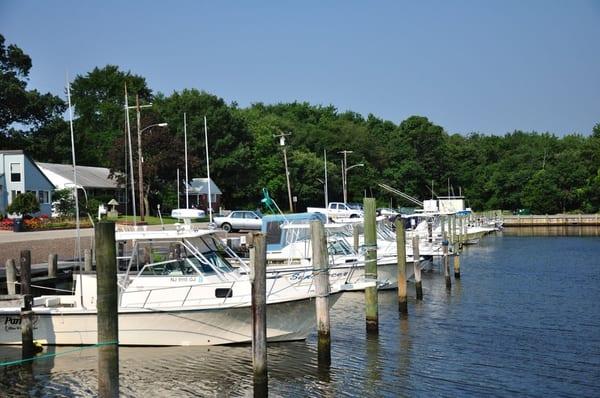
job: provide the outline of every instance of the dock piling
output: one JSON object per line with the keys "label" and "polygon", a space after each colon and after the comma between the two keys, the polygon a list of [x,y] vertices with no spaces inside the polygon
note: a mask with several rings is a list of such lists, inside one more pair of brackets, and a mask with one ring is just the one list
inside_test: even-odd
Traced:
{"label": "dock piling", "polygon": [[92,272],[92,254],[91,249],[84,249],[84,268],[85,272]]}
{"label": "dock piling", "polygon": [[457,251],[454,255],[454,275],[455,279],[460,279],[460,255]]}
{"label": "dock piling", "polygon": [[[374,280],[377,284],[377,252],[376,229],[376,203],[374,198],[364,198],[364,242],[366,250],[365,255],[365,263],[364,270],[365,279]],[[366,329],[368,333],[378,333],[378,295],[377,286],[365,288],[365,301],[366,323]]]}
{"label": "dock piling", "polygon": [[16,288],[17,274],[16,267],[14,259],[6,259],[6,275],[7,293],[10,295],[16,295]]}
{"label": "dock piling", "polygon": [[405,232],[404,225],[401,219],[397,219],[395,222],[396,235],[397,255],[398,277],[397,275],[398,283],[398,298],[399,312],[404,315],[408,315],[407,296],[406,260]]}
{"label": "dock piling", "polygon": [[23,298],[23,303],[20,314],[21,322],[22,346],[22,358],[25,359],[30,358],[34,355],[33,336],[33,314],[32,309],[33,301],[33,297],[31,293],[31,254],[30,250],[23,250],[20,254],[20,278],[21,294]]}
{"label": "dock piling", "polygon": [[116,255],[115,226],[113,221],[99,221],[95,226],[95,236],[97,279],[97,317],[98,367],[98,397],[119,397],[119,364],[118,335],[118,296]]}
{"label": "dock piling", "polygon": [[443,257],[444,271],[446,287],[447,289],[451,289],[452,282],[451,281],[449,261],[448,248],[449,244],[446,233],[444,233],[443,236],[442,246],[443,252]]}
{"label": "dock piling", "polygon": [[327,242],[323,224],[318,220],[312,220],[310,224],[313,271],[313,277],[315,282],[316,296],[316,313],[318,337],[318,360],[321,365],[328,365],[331,361],[331,345],[330,326],[329,303],[329,274],[328,270],[329,264],[328,257]]}
{"label": "dock piling", "polygon": [[48,259],[48,278],[55,278],[57,277],[58,265],[58,258],[57,254],[49,254]]}
{"label": "dock piling", "polygon": [[354,226],[353,224],[353,239],[354,249],[358,254],[359,248],[359,226],[355,224]]}
{"label": "dock piling", "polygon": [[254,396],[259,397],[268,396],[267,342],[266,323],[266,240],[265,234],[259,233],[253,233],[249,242],[251,242],[250,250],[251,270],[252,268],[251,281],[252,309],[252,349]]}
{"label": "dock piling", "polygon": [[412,241],[413,251],[413,255],[414,275],[415,279],[416,299],[421,301],[423,298],[423,294],[421,276],[420,258],[419,247],[419,236],[413,236]]}

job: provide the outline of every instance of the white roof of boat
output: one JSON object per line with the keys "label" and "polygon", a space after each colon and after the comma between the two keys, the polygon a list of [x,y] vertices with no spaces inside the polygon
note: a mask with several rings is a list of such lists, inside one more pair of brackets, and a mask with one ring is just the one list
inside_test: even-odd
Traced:
{"label": "white roof of boat", "polygon": [[168,240],[199,237],[209,235],[214,235],[222,231],[217,230],[197,229],[181,228],[176,229],[163,230],[129,231],[117,231],[114,238],[118,241],[137,240]]}

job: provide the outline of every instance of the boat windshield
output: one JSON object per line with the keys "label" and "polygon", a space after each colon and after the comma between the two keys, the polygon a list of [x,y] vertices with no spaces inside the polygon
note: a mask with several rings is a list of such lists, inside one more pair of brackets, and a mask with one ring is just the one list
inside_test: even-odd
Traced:
{"label": "boat windshield", "polygon": [[331,255],[352,255],[353,253],[352,249],[350,247],[345,241],[339,240],[333,240],[335,241],[330,241],[328,245],[328,253]]}
{"label": "boat windshield", "polygon": [[191,256],[186,259],[190,262],[204,274],[211,274],[215,273],[215,269],[220,272],[225,273],[231,272],[234,270],[231,266],[223,257],[220,252],[212,251],[208,251],[201,254],[208,262],[201,261],[200,262],[198,258]]}

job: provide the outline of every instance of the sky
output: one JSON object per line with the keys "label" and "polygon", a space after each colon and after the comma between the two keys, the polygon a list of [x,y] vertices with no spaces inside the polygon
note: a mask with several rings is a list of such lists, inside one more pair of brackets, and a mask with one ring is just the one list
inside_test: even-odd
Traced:
{"label": "sky", "polygon": [[501,135],[515,130],[549,132],[560,136],[572,133],[589,135],[594,125],[600,122],[600,1],[573,0],[437,1],[241,1],[56,1],[0,0],[0,34],[31,56],[33,63],[28,87],[64,97],[66,75],[73,77],[110,63],[145,77],[151,90],[167,94],[187,88],[198,88],[245,107],[257,102],[270,103],[303,101],[376,116],[397,123],[412,115],[424,115],[450,133],[468,134],[473,132]]}

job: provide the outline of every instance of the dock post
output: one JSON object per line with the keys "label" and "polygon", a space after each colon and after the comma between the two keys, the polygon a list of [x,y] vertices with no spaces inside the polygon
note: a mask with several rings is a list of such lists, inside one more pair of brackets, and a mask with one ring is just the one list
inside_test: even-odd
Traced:
{"label": "dock post", "polygon": [[85,272],[92,272],[92,254],[91,249],[85,249],[84,252],[84,268]]}
{"label": "dock post", "polygon": [[32,357],[34,353],[33,338],[33,313],[32,309],[33,301],[33,296],[31,292],[31,254],[30,250],[24,250],[20,252],[20,276],[21,294],[23,297],[23,303],[20,314],[21,322],[22,346],[22,358],[24,359]]}
{"label": "dock post", "polygon": [[15,261],[14,259],[6,259],[6,273],[7,293],[10,295],[16,295],[16,287],[17,275]]}
{"label": "dock post", "polygon": [[118,328],[118,295],[116,258],[115,225],[113,221],[99,221],[95,226],[95,236],[97,279],[97,318],[98,368],[98,397],[119,397],[119,356],[118,341],[119,337]]}
{"label": "dock post", "polygon": [[440,216],[440,217],[441,235],[444,236],[446,231],[445,225],[446,217],[444,216]]}
{"label": "dock post", "polygon": [[49,254],[48,259],[48,278],[55,278],[57,277],[58,265],[58,258],[57,254]]}
{"label": "dock post", "polygon": [[460,279],[460,255],[457,251],[455,254],[454,252],[454,275],[455,279]]}
{"label": "dock post", "polygon": [[[364,198],[364,242],[366,250],[365,253],[365,262],[364,271],[365,279],[377,282],[377,252],[376,229],[376,203],[374,198]],[[365,302],[366,324],[367,333],[378,334],[378,295],[377,286],[365,287]]]}
{"label": "dock post", "polygon": [[353,237],[354,249],[357,254],[359,250],[359,226],[356,224],[354,224],[353,227]]}
{"label": "dock post", "polygon": [[443,255],[444,271],[446,286],[447,289],[451,289],[452,282],[451,281],[450,270],[449,261],[448,250],[449,242],[448,242],[446,233],[444,233],[443,236],[442,246],[443,250]]}
{"label": "dock post", "polygon": [[[455,235],[456,220],[455,219],[456,216],[454,214],[449,217],[449,232],[450,242],[453,246],[454,247],[456,242]],[[456,251],[456,249],[453,250]]]}
{"label": "dock post", "polygon": [[315,282],[316,296],[316,313],[318,337],[318,360],[321,365],[328,366],[331,362],[331,347],[330,326],[329,303],[329,273],[328,268],[329,264],[328,257],[327,241],[323,225],[320,220],[311,220],[310,227],[312,252],[313,276]]}
{"label": "dock post", "polygon": [[407,289],[406,266],[406,248],[404,224],[401,219],[396,219],[395,223],[397,252],[397,264],[398,268],[397,272],[398,288],[398,300],[399,312],[404,315],[408,315],[407,298]]}
{"label": "dock post", "polygon": [[464,243],[463,226],[463,217],[459,217],[458,220],[458,243],[459,249],[462,249]]}
{"label": "dock post", "polygon": [[419,237],[414,235],[412,239],[413,253],[414,275],[415,279],[416,299],[419,300],[423,300],[423,294],[421,276],[420,260],[419,245]]}
{"label": "dock post", "polygon": [[252,339],[253,385],[255,397],[264,397],[268,396],[267,346],[266,319],[266,238],[264,234],[256,232],[252,234],[250,250],[251,269],[252,323]]}

